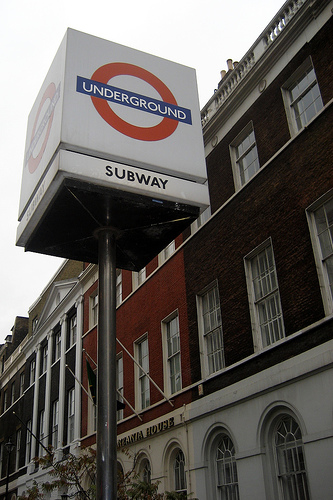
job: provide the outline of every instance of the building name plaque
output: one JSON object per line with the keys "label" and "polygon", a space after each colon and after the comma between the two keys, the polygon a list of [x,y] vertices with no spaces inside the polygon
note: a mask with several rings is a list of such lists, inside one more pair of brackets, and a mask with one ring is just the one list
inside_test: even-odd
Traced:
{"label": "building name plaque", "polygon": [[131,444],[135,443],[144,439],[160,433],[170,428],[174,427],[174,417],[170,417],[170,418],[159,423],[151,426],[143,430],[138,431],[118,440],[117,444],[118,448],[122,448]]}

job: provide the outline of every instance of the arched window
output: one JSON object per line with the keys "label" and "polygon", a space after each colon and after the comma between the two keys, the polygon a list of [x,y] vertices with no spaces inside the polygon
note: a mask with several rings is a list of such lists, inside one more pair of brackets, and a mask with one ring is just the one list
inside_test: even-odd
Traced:
{"label": "arched window", "polygon": [[140,465],[140,476],[141,476],[143,481],[146,483],[150,484],[151,482],[151,468],[149,460],[146,458],[144,459],[143,459]]}
{"label": "arched window", "polygon": [[122,465],[118,460],[117,462],[117,483],[119,484],[123,482],[124,478],[124,471]]}
{"label": "arched window", "polygon": [[309,495],[302,437],[301,431],[299,426],[295,419],[289,415],[284,415],[277,420],[274,435],[274,448],[276,456],[277,471],[277,476],[283,500],[309,500]]}
{"label": "arched window", "polygon": [[235,450],[232,440],[226,435],[222,435],[217,442],[215,461],[216,459],[216,473],[217,475],[216,482],[218,493],[218,500],[239,500],[238,482],[237,471],[235,456]]}
{"label": "arched window", "polygon": [[174,459],[173,465],[174,475],[174,481],[175,491],[180,493],[181,492],[187,493],[186,492],[187,486],[186,482],[185,467],[185,458],[183,452],[179,449],[178,449]]}

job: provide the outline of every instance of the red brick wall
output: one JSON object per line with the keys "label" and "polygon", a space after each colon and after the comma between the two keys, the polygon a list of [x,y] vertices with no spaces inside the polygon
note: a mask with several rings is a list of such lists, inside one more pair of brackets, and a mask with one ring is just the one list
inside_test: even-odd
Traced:
{"label": "red brick wall", "polygon": [[[195,296],[207,285],[217,278],[219,284],[225,347],[226,366],[234,363],[253,353],[253,345],[243,259],[248,253],[268,238],[272,239],[283,311],[286,335],[290,335],[324,317],[324,312],[305,209],[333,186],[332,169],[333,151],[330,137],[333,124],[333,110],[332,106],[319,116],[272,162],[249,183],[200,231],[184,245],[184,254],[189,311],[189,329],[192,340],[191,347],[192,381],[200,380],[199,350],[197,336],[197,318]],[[218,182],[217,175],[212,173],[212,185]]]}

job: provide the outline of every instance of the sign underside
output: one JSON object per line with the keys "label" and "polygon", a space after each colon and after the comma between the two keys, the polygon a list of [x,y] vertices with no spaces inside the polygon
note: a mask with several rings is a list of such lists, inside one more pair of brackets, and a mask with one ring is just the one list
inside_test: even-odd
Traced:
{"label": "sign underside", "polygon": [[95,232],[104,227],[113,227],[115,232],[117,245],[117,267],[134,271],[139,271],[162,250],[192,222],[199,216],[199,207],[163,200],[94,185],[74,179],[66,178],[25,246],[25,250],[76,260],[94,263],[98,263],[98,240]]}

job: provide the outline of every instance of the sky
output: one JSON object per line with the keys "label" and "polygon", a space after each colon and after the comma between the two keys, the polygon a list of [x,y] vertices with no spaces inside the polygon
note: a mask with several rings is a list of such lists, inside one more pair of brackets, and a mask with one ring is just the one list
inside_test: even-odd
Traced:
{"label": "sky", "polygon": [[161,4],[151,0],[133,1],[99,0],[95,2],[84,0],[58,0],[54,3],[43,0],[13,0],[1,4],[0,35],[0,166],[1,170],[0,195],[0,245],[1,265],[0,310],[0,345],[11,332],[16,316],[28,316],[29,309],[52,278],[64,259],[26,252],[15,244],[27,122],[28,116],[52,61],[68,27],[104,38],[196,69],[200,107],[204,106],[213,94],[220,80],[220,70],[227,70],[227,59],[240,61],[284,3],[280,0],[241,0],[228,2],[221,0],[169,0]]}

